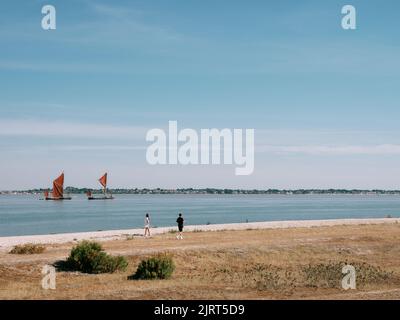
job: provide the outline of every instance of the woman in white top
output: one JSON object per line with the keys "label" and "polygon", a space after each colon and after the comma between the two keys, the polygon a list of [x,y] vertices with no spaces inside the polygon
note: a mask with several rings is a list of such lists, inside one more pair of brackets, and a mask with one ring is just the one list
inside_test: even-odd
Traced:
{"label": "woman in white top", "polygon": [[144,237],[149,236],[150,238],[150,220],[149,215],[150,214],[146,213],[145,221],[145,225],[144,226],[145,230]]}

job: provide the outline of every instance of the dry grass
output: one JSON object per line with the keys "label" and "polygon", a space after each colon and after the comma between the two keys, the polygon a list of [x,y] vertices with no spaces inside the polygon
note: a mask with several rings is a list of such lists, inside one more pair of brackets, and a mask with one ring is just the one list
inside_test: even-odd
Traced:
{"label": "dry grass", "polygon": [[34,244],[23,244],[25,245],[20,245],[14,246],[12,250],[8,253],[13,254],[39,254],[43,253],[46,249],[46,247],[42,245]]}
{"label": "dry grass", "polygon": [[[185,233],[185,240],[178,241],[173,234],[165,234],[146,239],[139,237],[128,240],[111,241],[104,243],[105,250],[114,255],[124,255],[130,263],[126,271],[113,274],[89,275],[79,273],[61,272],[57,273],[57,290],[43,290],[40,286],[42,266],[65,258],[74,244],[56,245],[48,248],[41,256],[17,256],[0,253],[0,299],[267,299],[400,299],[400,225],[386,225],[343,226],[288,229]],[[142,280],[130,281],[126,278],[135,272],[141,260],[163,251],[172,255],[177,269],[169,280]],[[344,290],[340,288],[341,268],[346,263],[352,264],[357,270],[357,290]]]}

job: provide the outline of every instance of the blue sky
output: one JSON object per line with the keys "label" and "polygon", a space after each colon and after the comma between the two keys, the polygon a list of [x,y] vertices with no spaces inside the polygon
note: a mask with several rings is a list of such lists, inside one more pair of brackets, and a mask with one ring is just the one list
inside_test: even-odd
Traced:
{"label": "blue sky", "polygon": [[[400,165],[399,93],[400,81],[400,5],[398,1],[233,1],[99,1],[95,0],[45,1],[16,1],[1,2],[0,22],[0,190],[51,186],[52,179],[62,170],[66,171],[66,185],[95,187],[97,179],[105,170],[110,173],[110,187],[207,187],[274,188],[376,188],[399,189]],[[256,153],[254,175],[242,177],[235,176],[231,166],[149,166],[145,160],[146,131],[155,127],[166,128],[169,120],[177,120],[179,128],[256,128]],[[341,28],[341,7],[350,3],[357,8],[357,30],[347,32]],[[46,4],[55,5],[57,12],[57,31],[41,30],[41,7]]]}

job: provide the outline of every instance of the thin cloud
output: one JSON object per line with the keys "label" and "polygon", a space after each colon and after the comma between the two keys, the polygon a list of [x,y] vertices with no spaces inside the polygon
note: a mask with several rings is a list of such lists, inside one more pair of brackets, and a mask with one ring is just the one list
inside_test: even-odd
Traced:
{"label": "thin cloud", "polygon": [[[94,3],[90,5],[93,12],[101,16],[101,24],[98,25],[99,28],[105,24],[104,19],[105,17],[108,21],[107,27],[112,27],[114,32],[116,28],[120,32],[123,30],[132,37],[132,34],[143,34],[150,38],[154,38],[160,41],[181,40],[185,38],[182,34],[175,31],[168,27],[156,25],[157,24],[145,22],[139,18],[145,15],[143,11],[135,8],[123,6],[117,6],[115,5]],[[104,35],[105,29],[101,29]]]}
{"label": "thin cloud", "polygon": [[123,138],[128,139],[145,137],[146,129],[142,127],[130,126],[119,126],[102,124],[84,123],[73,123],[57,121],[21,120],[0,120],[0,136],[32,136],[55,137],[68,137],[105,138]]}
{"label": "thin cloud", "polygon": [[65,151],[131,151],[144,150],[147,148],[144,146],[136,146],[114,145],[94,146],[92,145],[73,145],[69,146],[63,146],[55,147],[53,148],[58,150]]}
{"label": "thin cloud", "polygon": [[269,145],[255,147],[255,152],[263,152],[277,154],[294,154],[317,155],[327,156],[332,155],[332,156],[341,155],[400,155],[400,145],[390,144],[381,144],[383,145],[363,146],[352,145],[350,146],[320,146],[316,145],[312,146],[267,146]]}

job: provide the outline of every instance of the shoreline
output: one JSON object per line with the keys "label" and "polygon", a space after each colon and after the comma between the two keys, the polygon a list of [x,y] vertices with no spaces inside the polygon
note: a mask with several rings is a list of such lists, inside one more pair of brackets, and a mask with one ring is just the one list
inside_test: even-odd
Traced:
{"label": "shoreline", "polygon": [[[257,222],[220,224],[208,225],[189,225],[184,227],[184,232],[203,231],[245,230],[250,229],[281,229],[300,228],[325,227],[343,225],[360,225],[383,224],[392,224],[400,222],[400,218],[369,218],[365,219],[342,219],[320,220],[296,220]],[[129,229],[85,232],[68,233],[37,235],[10,236],[0,237],[0,251],[18,245],[30,243],[39,244],[59,244],[71,242],[76,242],[84,240],[106,241],[122,239],[128,236],[143,236],[144,228]],[[177,229],[176,225],[168,227],[151,228],[152,235],[163,234]]]}

